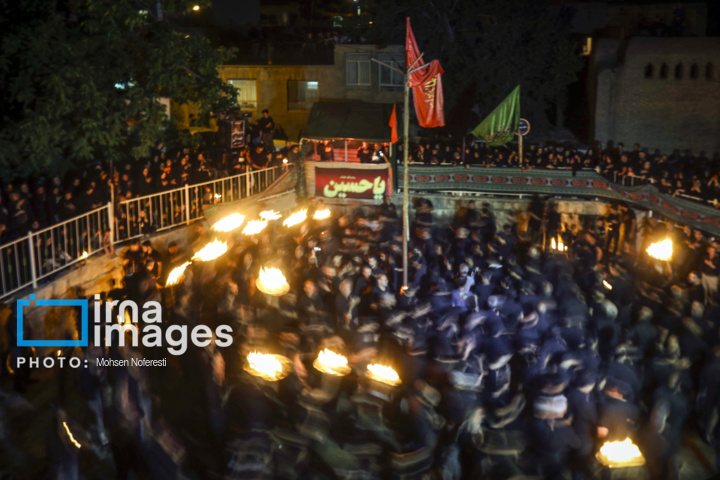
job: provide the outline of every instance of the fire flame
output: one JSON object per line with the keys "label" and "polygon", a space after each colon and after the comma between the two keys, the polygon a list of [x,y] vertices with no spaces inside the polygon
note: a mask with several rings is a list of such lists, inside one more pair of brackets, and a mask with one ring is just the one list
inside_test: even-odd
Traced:
{"label": "fire flame", "polygon": [[289,227],[291,227],[303,222],[307,217],[307,209],[292,213],[288,218],[284,220],[283,225]]}
{"label": "fire flame", "polygon": [[374,380],[393,386],[399,385],[401,381],[396,371],[391,367],[378,364],[371,364],[367,366],[367,373],[368,377]]}
{"label": "fire flame", "polygon": [[275,220],[280,219],[282,215],[279,213],[273,210],[267,210],[269,211],[264,211],[259,214],[260,218],[264,220]]}
{"label": "fire flame", "polygon": [[603,280],[603,283],[604,287],[608,289],[608,290],[612,290],[612,285],[608,282],[605,280]]}
{"label": "fire flame", "polygon": [[81,443],[77,442],[69,428],[66,422],[63,422],[63,425],[68,436],[71,442],[79,449],[81,448]]}
{"label": "fire flame", "polygon": [[254,235],[259,233],[263,231],[268,224],[268,220],[254,220],[248,222],[245,227],[242,233],[245,235]]}
{"label": "fire flame", "polygon": [[260,270],[256,285],[260,291],[269,295],[279,296],[286,294],[289,290],[289,285],[281,270],[274,268],[268,268],[262,267]]}
{"label": "fire flame", "polygon": [[659,260],[663,261],[667,261],[672,258],[673,248],[672,242],[669,238],[660,242],[654,243],[650,245],[647,249],[647,253],[652,257]]}
{"label": "fire flame", "polygon": [[277,381],[287,376],[289,360],[286,358],[278,355],[264,354],[257,352],[251,352],[247,358],[248,362],[245,370],[253,375],[261,378],[267,381]]}
{"label": "fire flame", "polygon": [[90,256],[89,255],[87,251],[83,251],[82,255],[81,255],[80,259],[86,259]]}
{"label": "fire flame", "polygon": [[213,230],[221,232],[229,232],[234,230],[240,227],[244,221],[245,216],[237,213],[233,213],[221,219],[212,226]]}
{"label": "fire flame", "polygon": [[222,195],[216,193],[215,195],[214,193],[214,198],[217,199],[223,198],[222,197]]}
{"label": "fire flame", "polygon": [[317,210],[314,215],[313,218],[316,220],[321,220],[329,218],[331,215],[331,213],[329,209],[325,209],[321,210]]}
{"label": "fire flame", "polygon": [[227,251],[228,247],[226,242],[221,242],[216,239],[214,241],[209,243],[195,254],[192,258],[194,260],[196,259],[202,261],[210,261],[215,259],[223,255]]}
{"label": "fire flame", "polygon": [[185,263],[173,269],[168,276],[165,287],[167,287],[175,285],[179,283],[184,275],[184,271],[190,264],[190,262],[185,262]]}
{"label": "fire flame", "polygon": [[645,462],[644,456],[637,446],[627,437],[624,441],[605,442],[598,452],[597,457],[601,463],[612,468],[636,466],[643,465]]}
{"label": "fire flame", "polygon": [[325,373],[336,376],[346,376],[350,371],[347,358],[328,349],[324,349],[319,353],[317,358],[313,364],[315,368],[323,373]]}

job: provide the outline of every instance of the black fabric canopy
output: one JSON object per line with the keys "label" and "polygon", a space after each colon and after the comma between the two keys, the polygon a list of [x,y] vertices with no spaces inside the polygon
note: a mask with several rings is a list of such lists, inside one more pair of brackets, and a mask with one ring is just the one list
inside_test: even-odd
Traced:
{"label": "black fabric canopy", "polygon": [[[394,104],[384,104],[357,102],[340,103],[318,102],[313,104],[303,137],[312,140],[341,139],[354,139],[375,142],[389,142],[391,131],[388,125]],[[400,114],[398,110],[398,127],[400,127]]]}

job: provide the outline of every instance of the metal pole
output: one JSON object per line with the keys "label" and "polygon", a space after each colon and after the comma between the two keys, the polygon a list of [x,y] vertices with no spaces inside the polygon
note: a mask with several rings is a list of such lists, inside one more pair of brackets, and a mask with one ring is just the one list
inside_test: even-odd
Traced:
{"label": "metal pole", "polygon": [[[32,232],[28,230],[28,240],[30,256],[30,260],[31,274],[33,289],[37,289],[37,279],[35,261],[35,254],[34,249]],[[17,256],[17,251],[16,254]]]}
{"label": "metal pole", "polygon": [[190,222],[190,203],[189,188],[188,184],[185,184],[184,188],[185,200],[186,222],[188,226]]}
{"label": "metal pole", "polygon": [[410,73],[408,69],[405,75],[404,90],[404,105],[403,118],[404,128],[403,151],[403,241],[402,245],[403,257],[403,288],[407,288],[408,284],[408,251],[409,229],[409,197],[408,193],[409,175],[408,169],[409,139],[409,85]]}
{"label": "metal pole", "polygon": [[114,245],[114,201],[112,193],[111,196],[111,200],[108,204],[108,219],[109,241],[110,245]]}
{"label": "metal pole", "polygon": [[518,133],[519,139],[519,165],[521,169],[523,165],[523,135],[519,134]]}

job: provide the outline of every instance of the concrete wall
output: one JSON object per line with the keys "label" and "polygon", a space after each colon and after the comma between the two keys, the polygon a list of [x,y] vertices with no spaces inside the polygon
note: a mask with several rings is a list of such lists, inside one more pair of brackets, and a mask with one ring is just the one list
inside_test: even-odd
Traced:
{"label": "concrete wall", "polygon": [[260,113],[264,108],[268,108],[278,127],[282,127],[290,140],[297,140],[299,132],[305,127],[311,110],[299,110],[291,109],[288,100],[288,82],[292,80],[303,81],[318,81],[319,101],[336,101],[355,100],[378,103],[403,102],[402,90],[390,91],[380,91],[378,65],[371,62],[371,85],[366,87],[346,87],[346,69],[345,56],[349,53],[358,53],[367,54],[369,58],[377,58],[380,53],[389,53],[400,59],[404,59],[403,46],[389,46],[381,48],[375,45],[336,45],[334,52],[334,65],[322,66],[295,65],[291,66],[257,65],[227,65],[219,67],[219,77],[226,82],[231,79],[256,80],[257,109],[252,111],[255,121],[260,117]]}
{"label": "concrete wall", "polygon": [[[709,157],[720,151],[720,38],[633,38],[624,46],[618,43],[617,65],[600,68],[597,74],[597,86],[595,120],[595,139],[604,143],[609,140],[630,145],[637,143],[652,150],[659,149],[664,153],[671,153],[676,147],[682,150],[691,149],[696,154],[703,150]],[[645,68],[652,64],[653,72],[652,78],[645,78]],[[697,64],[698,71],[697,78],[691,78],[691,67]],[[676,78],[675,72],[677,65],[682,65],[682,78]],[[712,65],[712,78],[706,78],[706,68],[708,64]],[[661,78],[662,65],[667,65],[667,78]],[[604,52],[602,58],[608,63],[608,55]]]}

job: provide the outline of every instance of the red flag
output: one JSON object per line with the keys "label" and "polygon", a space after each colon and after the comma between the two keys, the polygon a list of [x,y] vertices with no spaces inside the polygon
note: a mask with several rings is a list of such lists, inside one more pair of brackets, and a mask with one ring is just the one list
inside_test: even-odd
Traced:
{"label": "red flag", "polygon": [[396,105],[393,105],[393,110],[390,118],[389,125],[391,129],[391,143],[397,143],[399,140],[397,126]]}
{"label": "red flag", "polygon": [[[428,67],[413,72],[410,76],[409,86],[414,92],[413,98],[416,112],[420,126],[430,128],[444,126],[444,100],[441,80],[441,76],[444,72],[438,60],[433,60]],[[406,20],[406,68],[415,69],[425,64],[420,56],[420,52],[410,25],[409,16]]]}

